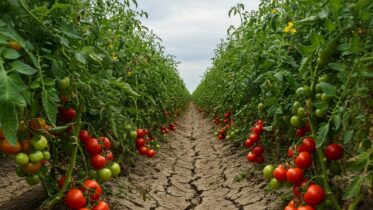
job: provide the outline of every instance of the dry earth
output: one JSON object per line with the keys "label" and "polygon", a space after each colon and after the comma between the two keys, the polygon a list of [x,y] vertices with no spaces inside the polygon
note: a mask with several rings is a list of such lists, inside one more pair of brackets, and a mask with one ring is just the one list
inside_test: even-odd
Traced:
{"label": "dry earth", "polygon": [[[169,142],[163,145],[161,150],[154,159],[140,158],[128,177],[121,177],[109,185],[115,196],[110,199],[112,209],[157,209],[188,210],[192,209],[201,210],[235,209],[260,210],[273,210],[282,208],[274,195],[264,191],[266,184],[263,180],[253,179],[245,179],[239,182],[235,181],[235,177],[252,169],[251,164],[247,164],[242,154],[228,142],[219,141],[213,135],[215,129],[210,120],[204,119],[202,114],[198,113],[193,105],[190,105],[179,121],[177,131],[170,135]],[[149,199],[145,202],[141,193],[134,191],[124,194],[121,189],[128,184],[147,191]]]}

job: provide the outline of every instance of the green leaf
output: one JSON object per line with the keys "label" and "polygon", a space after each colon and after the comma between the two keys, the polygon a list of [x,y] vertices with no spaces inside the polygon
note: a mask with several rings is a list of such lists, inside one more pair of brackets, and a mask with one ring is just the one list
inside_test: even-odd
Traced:
{"label": "green leaf", "polygon": [[317,139],[316,144],[317,142],[317,148],[320,148],[324,143],[326,139],[330,128],[330,124],[328,123],[327,123],[320,127],[320,128],[317,134]]}
{"label": "green leaf", "polygon": [[24,98],[22,95],[22,91],[26,90],[26,86],[24,83],[18,76],[19,75],[11,74],[13,75],[8,75],[4,72],[0,72],[0,101],[7,103],[9,103],[21,106],[26,106],[26,103]]}
{"label": "green leaf", "polygon": [[344,142],[345,144],[349,143],[352,138],[353,132],[353,130],[349,130],[345,133],[344,138]]}
{"label": "green leaf", "polygon": [[338,12],[338,10],[339,10],[341,6],[340,4],[340,0],[330,0],[329,4],[332,11],[334,12]]}
{"label": "green leaf", "polygon": [[16,107],[15,105],[7,102],[1,101],[0,102],[0,111],[1,109],[0,116],[0,121],[1,127],[7,140],[13,145],[15,145],[17,140],[18,120],[17,112]]}
{"label": "green leaf", "polygon": [[339,112],[333,116],[333,119],[335,126],[336,131],[338,128],[339,130],[339,128],[341,124],[341,117]]}
{"label": "green leaf", "polygon": [[360,176],[356,176],[352,182],[347,188],[343,198],[345,200],[347,200],[355,197],[358,196],[361,190],[361,186],[364,181],[364,178],[366,177]]}
{"label": "green leaf", "polygon": [[17,60],[18,61],[13,62],[12,65],[12,70],[16,70],[18,72],[22,74],[28,75],[32,75],[36,73],[38,71],[30,66],[29,65]]}
{"label": "green leaf", "polygon": [[59,99],[58,98],[57,91],[53,88],[50,87],[49,89],[44,89],[42,92],[42,101],[44,109],[49,120],[54,126],[56,123],[57,110],[56,105]]}
{"label": "green leaf", "polygon": [[339,71],[345,71],[346,69],[346,65],[344,64],[335,63],[332,63],[328,64],[329,67],[334,70]]}
{"label": "green leaf", "polygon": [[9,59],[17,59],[21,56],[20,55],[16,50],[8,48],[6,48],[4,49],[2,55],[3,53],[4,58]]}
{"label": "green leaf", "polygon": [[86,58],[85,54],[77,52],[76,51],[75,56],[76,60],[83,64],[86,64],[87,60],[86,62]]}
{"label": "green leaf", "polygon": [[335,96],[337,91],[335,87],[332,85],[328,83],[322,82],[319,83],[322,89],[322,90],[326,95],[331,96]]}
{"label": "green leaf", "polygon": [[361,75],[362,76],[368,78],[373,78],[373,72],[370,72],[364,71],[360,73]]}

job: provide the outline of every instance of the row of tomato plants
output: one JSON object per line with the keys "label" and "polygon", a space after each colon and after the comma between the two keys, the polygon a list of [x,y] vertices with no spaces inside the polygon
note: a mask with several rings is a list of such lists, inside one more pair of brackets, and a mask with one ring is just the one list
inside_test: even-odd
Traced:
{"label": "row of tomato plants", "polygon": [[[206,72],[201,83],[193,94],[194,99],[202,111],[212,116],[219,127],[216,134],[219,139],[226,139],[249,149],[247,159],[250,163],[267,165],[263,169],[263,173],[269,184],[268,189],[281,193],[284,199],[291,202],[283,209],[320,209],[359,209],[363,200],[370,197],[373,188],[373,145],[370,137],[372,104],[372,85],[373,43],[370,35],[373,24],[371,11],[373,6],[372,1],[360,0],[354,1],[336,0],[314,1],[266,1],[262,0],[258,11],[247,12],[241,4],[231,9],[230,14],[239,14],[242,22],[239,27],[229,29],[228,38],[218,45],[211,69]],[[278,189],[292,187],[292,191],[278,191]]]}
{"label": "row of tomato plants", "polygon": [[164,54],[160,39],[142,25],[138,18],[148,14],[135,8],[136,1],[101,0],[89,1],[79,1],[75,0],[59,1],[42,0],[37,2],[28,0],[10,1],[0,1],[0,153],[14,157],[16,165],[16,175],[25,178],[30,185],[42,184],[46,194],[46,200],[41,207],[48,210],[54,207],[76,209],[109,209],[109,205],[105,201],[106,193],[102,183],[121,174],[121,168],[132,165],[134,158],[139,154],[152,158],[160,147],[159,141],[164,139],[168,132],[177,129],[175,119],[190,96],[176,69],[176,63],[172,57]]}

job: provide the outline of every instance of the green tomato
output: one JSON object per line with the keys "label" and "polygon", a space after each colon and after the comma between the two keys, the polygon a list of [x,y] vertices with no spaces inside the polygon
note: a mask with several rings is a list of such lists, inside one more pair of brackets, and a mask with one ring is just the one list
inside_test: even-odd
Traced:
{"label": "green tomato", "polygon": [[318,82],[324,82],[328,83],[330,81],[330,77],[327,75],[323,75],[318,78]]}
{"label": "green tomato", "polygon": [[51,155],[50,152],[46,151],[41,152],[43,153],[43,159],[46,160],[50,160],[51,159]]}
{"label": "green tomato", "polygon": [[324,203],[326,207],[332,207],[333,206],[333,202],[329,199],[325,200],[325,203]]}
{"label": "green tomato", "polygon": [[281,187],[281,182],[276,179],[277,178],[272,178],[269,184],[271,189],[274,190],[280,189]]}
{"label": "green tomato", "polygon": [[35,151],[31,153],[30,152],[29,157],[30,161],[34,163],[41,162],[39,161],[43,160],[44,157],[42,152],[40,151]]}
{"label": "green tomato", "polygon": [[260,111],[264,111],[264,107],[265,108],[263,103],[259,103],[258,106],[258,110]]}
{"label": "green tomato", "polygon": [[274,169],[275,169],[273,165],[268,165],[264,167],[263,172],[263,176],[268,180],[272,178],[273,177],[273,173]]}
{"label": "green tomato", "polygon": [[219,134],[220,133],[216,132],[215,131],[214,136],[218,136]]}
{"label": "green tomato", "polygon": [[22,169],[21,167],[17,166],[16,169],[16,175],[19,177],[26,177],[27,175]]}
{"label": "green tomato", "polygon": [[321,93],[317,93],[315,96],[316,101],[317,100],[321,100]]}
{"label": "green tomato", "polygon": [[300,128],[302,126],[302,122],[300,117],[298,116],[292,116],[290,121],[291,125],[297,128]]}
{"label": "green tomato", "polygon": [[39,183],[40,181],[39,176],[35,174],[36,175],[30,175],[26,177],[26,182],[30,185],[35,185]]}
{"label": "green tomato", "polygon": [[92,169],[91,168],[88,172],[88,176],[93,179],[96,179],[98,176],[98,174],[96,170]]}
{"label": "green tomato", "polygon": [[300,102],[296,101],[293,103],[293,107],[295,111],[296,110],[301,106]]}
{"label": "green tomato", "polygon": [[226,138],[228,140],[230,140],[232,138],[231,135],[227,135]]}
{"label": "green tomato", "polygon": [[17,165],[21,166],[26,165],[29,161],[29,156],[25,153],[18,153],[15,157],[15,161]]}
{"label": "green tomato", "polygon": [[315,90],[317,93],[321,93],[322,91],[321,85],[319,83],[315,85]]}
{"label": "green tomato", "polygon": [[104,169],[100,169],[98,172],[98,175],[100,179],[104,182],[110,180],[112,176],[112,174],[111,170],[107,168],[102,168]]}
{"label": "green tomato", "polygon": [[306,111],[304,107],[299,107],[297,110],[297,115],[302,118],[306,115],[305,114]]}
{"label": "green tomato", "polygon": [[158,144],[156,144],[155,147],[156,150],[158,150],[162,147]]}
{"label": "green tomato", "polygon": [[133,131],[130,131],[129,136],[131,139],[135,140],[137,137],[137,133],[134,129]]}
{"label": "green tomato", "polygon": [[321,100],[324,102],[328,103],[331,99],[331,97],[324,93],[322,94],[321,95]]}
{"label": "green tomato", "polygon": [[300,98],[303,97],[304,97],[305,93],[305,91],[304,87],[301,87],[297,89],[296,92],[296,96]]}
{"label": "green tomato", "polygon": [[132,130],[132,126],[128,124],[128,125],[125,126],[125,130],[126,132],[130,132]]}
{"label": "green tomato", "polygon": [[119,175],[121,170],[121,169],[118,163],[114,163],[108,168],[110,168],[112,175],[112,177],[115,177]]}
{"label": "green tomato", "polygon": [[71,83],[69,77],[64,77],[63,79],[59,80],[57,80],[57,85],[58,89],[63,91],[68,89],[70,87]]}
{"label": "green tomato", "polygon": [[310,97],[312,94],[311,88],[309,86],[305,86],[303,87],[304,89],[304,93],[305,97]]}
{"label": "green tomato", "polygon": [[46,149],[46,148],[48,144],[48,143],[47,139],[43,136],[42,135],[40,136],[35,136],[32,140],[33,147],[38,150],[42,150]]}
{"label": "green tomato", "polygon": [[325,116],[325,114],[326,114],[324,110],[320,109],[316,109],[315,114],[317,117],[321,118]]}

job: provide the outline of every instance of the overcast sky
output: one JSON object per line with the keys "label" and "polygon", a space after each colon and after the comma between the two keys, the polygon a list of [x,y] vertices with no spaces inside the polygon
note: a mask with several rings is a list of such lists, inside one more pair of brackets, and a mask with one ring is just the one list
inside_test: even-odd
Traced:
{"label": "overcast sky", "polygon": [[214,55],[214,50],[219,42],[226,37],[227,28],[231,25],[239,25],[239,17],[228,18],[228,13],[229,9],[239,3],[245,3],[245,10],[256,10],[259,4],[259,0],[138,0],[138,8],[148,12],[149,18],[141,20],[144,25],[155,32],[163,41],[167,53],[175,56],[176,60],[180,62],[179,69],[180,74],[191,94],[198,85],[204,72],[211,63],[211,59]]}

